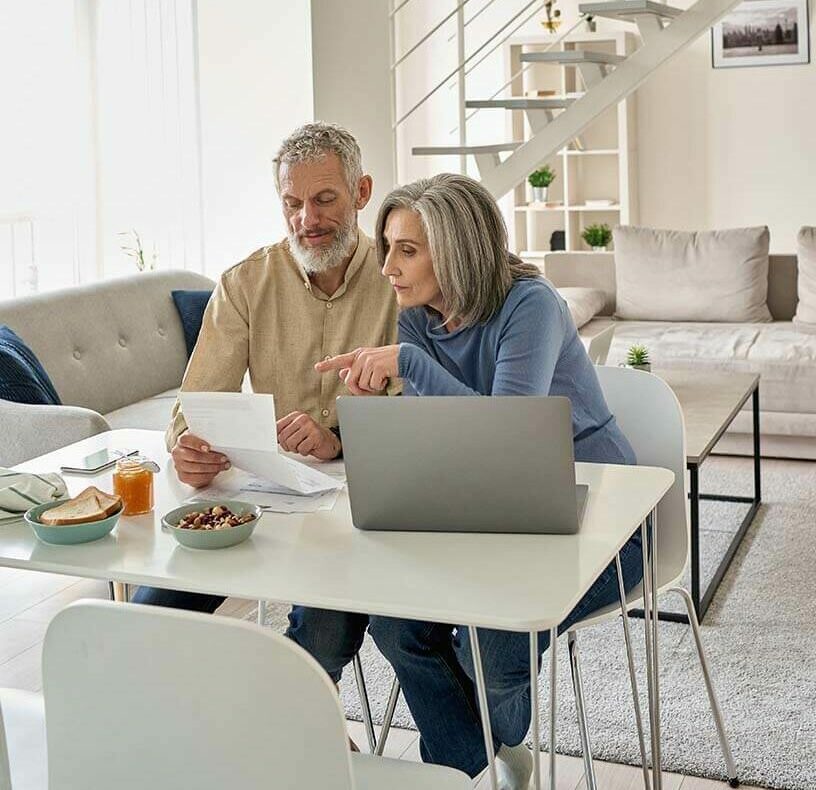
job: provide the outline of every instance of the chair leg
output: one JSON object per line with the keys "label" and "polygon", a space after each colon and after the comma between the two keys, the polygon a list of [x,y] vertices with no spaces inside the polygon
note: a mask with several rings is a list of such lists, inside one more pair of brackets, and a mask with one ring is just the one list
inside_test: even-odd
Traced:
{"label": "chair leg", "polygon": [[359,697],[361,706],[363,720],[370,752],[371,754],[375,754],[377,744],[372,721],[370,705],[360,659],[359,654],[355,654],[353,661],[353,668]]}
{"label": "chair leg", "polygon": [[257,624],[262,627],[265,625],[266,613],[266,602],[258,599],[257,614]]}
{"label": "chair leg", "polygon": [[382,726],[379,737],[377,741],[375,752],[376,756],[382,756],[384,751],[392,723],[396,705],[398,700],[401,689],[400,683],[395,675],[391,688]]}
{"label": "chair leg", "polygon": [[649,776],[648,761],[645,743],[644,731],[638,691],[628,614],[626,606],[626,596],[619,553],[616,557],[616,568],[622,613],[622,621],[629,674],[639,745],[644,783],[644,790],[651,790],[651,784]]}
{"label": "chair leg", "polygon": [[577,636],[575,631],[568,631],[568,648],[573,686],[576,705],[579,731],[581,737],[586,785],[587,790],[597,790],[597,784],[595,774],[585,710],[585,702],[579,662]]}
{"label": "chair leg", "polygon": [[726,766],[729,785],[734,788],[739,786],[736,767],[727,737],[722,713],[710,675],[710,671],[701,636],[699,623],[690,594],[683,588],[668,588],[667,592],[677,593],[682,599],[686,607],[689,620],[694,638],[712,713]]}

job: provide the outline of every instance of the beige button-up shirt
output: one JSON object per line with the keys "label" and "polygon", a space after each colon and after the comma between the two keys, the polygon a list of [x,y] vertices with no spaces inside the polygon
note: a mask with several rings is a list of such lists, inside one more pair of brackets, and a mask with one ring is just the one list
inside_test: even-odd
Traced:
{"label": "beige button-up shirt", "polygon": [[[374,242],[359,230],[358,244],[340,288],[330,297],[314,286],[290,253],[288,240],[262,248],[223,274],[205,310],[200,334],[180,387],[186,391],[240,391],[248,369],[253,392],[274,394],[277,419],[297,410],[305,412],[326,428],[338,425],[334,399],[347,391],[335,371],[320,375],[312,367],[319,360],[360,347],[388,345],[397,342],[397,306],[391,283],[380,273]],[[165,438],[170,450],[187,426],[177,400]]]}

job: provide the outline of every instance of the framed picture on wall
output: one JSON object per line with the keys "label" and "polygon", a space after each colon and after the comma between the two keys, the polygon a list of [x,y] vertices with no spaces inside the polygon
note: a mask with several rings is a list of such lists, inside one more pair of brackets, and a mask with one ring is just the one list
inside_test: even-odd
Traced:
{"label": "framed picture on wall", "polygon": [[714,68],[727,68],[751,66],[806,64],[810,62],[809,18],[807,0],[747,0],[739,5],[712,28],[712,64]]}

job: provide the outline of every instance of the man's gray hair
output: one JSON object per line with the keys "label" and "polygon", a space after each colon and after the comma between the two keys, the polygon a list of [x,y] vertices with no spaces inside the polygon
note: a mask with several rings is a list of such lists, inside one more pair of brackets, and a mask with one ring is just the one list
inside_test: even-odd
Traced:
{"label": "man's gray hair", "polygon": [[386,254],[384,231],[390,211],[402,208],[416,212],[421,219],[429,247],[433,268],[446,310],[444,322],[459,321],[465,326],[486,322],[501,308],[514,280],[541,276],[540,270],[509,252],[506,227],[502,216],[491,194],[478,182],[464,175],[440,174],[396,189],[385,198],[377,217],[375,235],[379,265],[384,266]]}
{"label": "man's gray hair", "polygon": [[352,195],[356,195],[359,182],[363,175],[361,151],[356,139],[349,131],[335,124],[319,122],[302,125],[284,140],[273,160],[273,169],[276,188],[280,193],[280,168],[282,164],[320,161],[330,152],[335,153],[342,163],[348,185]]}

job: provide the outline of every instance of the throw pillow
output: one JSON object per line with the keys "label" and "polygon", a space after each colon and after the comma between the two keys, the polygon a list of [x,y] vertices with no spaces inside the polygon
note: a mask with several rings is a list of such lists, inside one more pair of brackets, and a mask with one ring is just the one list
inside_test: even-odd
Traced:
{"label": "throw pillow", "polygon": [[599,289],[583,287],[565,287],[557,289],[559,293],[566,302],[576,328],[580,328],[586,324],[603,309],[606,300],[604,292]]}
{"label": "throw pillow", "polygon": [[767,304],[769,232],[765,226],[748,228],[700,232],[684,232],[633,227],[619,227],[614,230],[616,281],[616,316],[622,319],[635,320],[719,322],[768,322],[772,320]]}
{"label": "throw pillow", "polygon": [[181,321],[184,334],[188,357],[190,357],[196,344],[201,327],[204,312],[212,292],[211,290],[173,290],[172,296]]}
{"label": "throw pillow", "polygon": [[61,405],[61,401],[49,377],[34,353],[10,327],[3,325],[0,329],[0,399],[28,404],[51,405]]}
{"label": "throw pillow", "polygon": [[801,227],[798,236],[798,259],[797,263],[798,271],[797,288],[799,300],[793,322],[796,327],[805,331],[816,333],[816,227]]}

